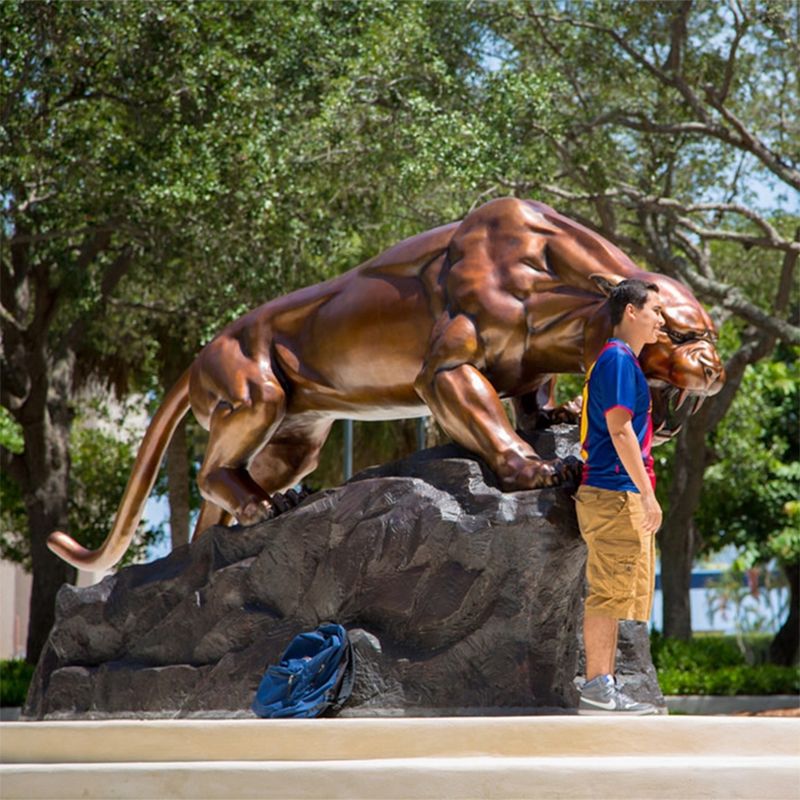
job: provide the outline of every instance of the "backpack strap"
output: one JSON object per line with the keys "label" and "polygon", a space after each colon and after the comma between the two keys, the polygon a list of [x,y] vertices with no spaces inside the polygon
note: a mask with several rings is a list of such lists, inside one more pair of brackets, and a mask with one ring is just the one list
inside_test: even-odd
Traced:
{"label": "backpack strap", "polygon": [[338,714],[351,696],[355,680],[356,666],[356,658],[355,651],[349,639],[345,634],[345,653],[340,663],[336,682],[330,693],[333,700],[323,713],[326,717]]}

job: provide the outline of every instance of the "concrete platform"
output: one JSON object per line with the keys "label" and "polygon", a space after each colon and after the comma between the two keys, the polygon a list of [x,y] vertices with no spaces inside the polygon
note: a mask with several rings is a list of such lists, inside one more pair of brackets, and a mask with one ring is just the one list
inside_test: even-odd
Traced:
{"label": "concrete platform", "polygon": [[118,720],[91,722],[12,722],[0,724],[0,798],[54,798],[266,798],[428,799],[501,798],[675,798],[744,798],[778,800],[800,798],[800,719],[658,717],[625,719],[563,717],[419,718],[260,721],[256,720]]}

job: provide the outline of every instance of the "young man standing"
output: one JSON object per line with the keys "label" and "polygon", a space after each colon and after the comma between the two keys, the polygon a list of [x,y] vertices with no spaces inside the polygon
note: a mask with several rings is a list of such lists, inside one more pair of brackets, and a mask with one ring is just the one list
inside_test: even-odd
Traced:
{"label": "young man standing", "polygon": [[657,714],[655,706],[635,701],[621,691],[614,678],[619,619],[649,621],[654,588],[655,536],[663,517],[654,492],[655,480],[651,453],[652,431],[650,391],[637,357],[645,344],[654,343],[664,323],[657,286],[638,280],[624,280],[610,291],[609,302],[613,334],[588,372],[584,388],[581,441],[584,464],[582,483],[576,495],[577,518],[588,550],[587,567],[588,592],[585,604],[584,639],[586,662],[586,682],[581,691],[579,714]]}

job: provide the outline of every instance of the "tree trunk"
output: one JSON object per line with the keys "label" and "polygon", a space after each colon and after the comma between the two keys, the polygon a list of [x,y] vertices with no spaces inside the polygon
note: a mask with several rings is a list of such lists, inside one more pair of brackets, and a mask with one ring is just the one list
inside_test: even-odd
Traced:
{"label": "tree trunk", "polygon": [[[185,417],[175,430],[166,454],[167,487],[170,512],[170,528],[171,546],[173,550],[189,542],[190,492],[190,469],[186,419]],[[183,373],[189,360],[183,352],[182,348],[163,334],[160,338],[162,358],[161,379],[166,392],[176,383]]]}
{"label": "tree trunk", "polygon": [[669,498],[669,511],[658,538],[661,554],[661,581],[663,597],[663,632],[665,636],[685,640],[691,638],[691,617],[690,594],[692,565],[698,549],[698,537],[693,517],[699,505],[706,462],[705,438],[708,432],[708,412],[705,406],[698,414],[687,419],[683,429],[678,435]]}
{"label": "tree trunk", "polygon": [[[36,665],[54,622],[55,598],[63,583],[74,583],[77,573],[75,569],[49,551],[46,545],[47,536],[54,530],[64,528],[62,520],[65,516],[65,509],[61,509],[62,504],[59,498],[46,507],[43,500],[39,499],[27,505],[31,535],[31,549],[33,578],[29,609],[29,624],[26,651],[26,661]],[[52,487],[60,482],[52,476],[48,483]]]}
{"label": "tree trunk", "polygon": [[692,566],[701,544],[693,519],[699,505],[707,460],[706,439],[728,411],[741,384],[746,367],[766,356],[774,348],[774,338],[749,330],[742,345],[725,364],[727,380],[721,392],[706,402],[698,413],[688,417],[677,439],[667,517],[658,539],[661,553],[661,573],[663,598],[664,636],[686,640],[691,637],[690,589]]}
{"label": "tree trunk", "polygon": [[25,441],[23,481],[21,486],[30,527],[33,582],[30,603],[30,619],[27,639],[26,658],[29,663],[37,663],[54,621],[55,597],[62,584],[75,581],[76,570],[50,552],[46,545],[48,534],[57,529],[68,530],[69,490],[69,440],[73,416],[68,402],[72,376],[73,357],[66,357],[50,369],[44,413],[22,426]]}
{"label": "tree trunk", "polygon": [[789,616],[770,644],[769,653],[769,660],[773,663],[790,666],[797,662],[800,648],[800,562],[790,565],[783,565],[783,569],[788,581],[790,590],[789,607]]}
{"label": "tree trunk", "polygon": [[186,428],[186,419],[183,419],[176,429],[167,452],[167,480],[170,514],[170,526],[171,546],[173,550],[189,542],[190,489],[189,458]]}

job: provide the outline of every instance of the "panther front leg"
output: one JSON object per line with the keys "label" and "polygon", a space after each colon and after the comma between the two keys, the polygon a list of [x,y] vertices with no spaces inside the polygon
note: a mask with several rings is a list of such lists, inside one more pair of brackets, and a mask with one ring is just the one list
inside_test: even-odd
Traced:
{"label": "panther front leg", "polygon": [[426,362],[415,383],[416,390],[429,407],[437,421],[455,441],[481,456],[496,474],[503,489],[507,491],[541,488],[561,484],[568,475],[568,465],[559,459],[548,461],[541,458],[531,446],[518,436],[512,427],[496,391],[476,366],[469,362],[469,355],[477,355],[479,347],[473,324],[466,316],[460,315],[447,322],[435,336]]}
{"label": "panther front leg", "polygon": [[553,375],[548,377],[536,390],[518,396],[512,399],[518,429],[525,433],[532,433],[537,430],[542,430],[558,424],[576,424],[580,422],[583,398],[579,395],[573,399],[557,405],[555,394],[557,376]]}

